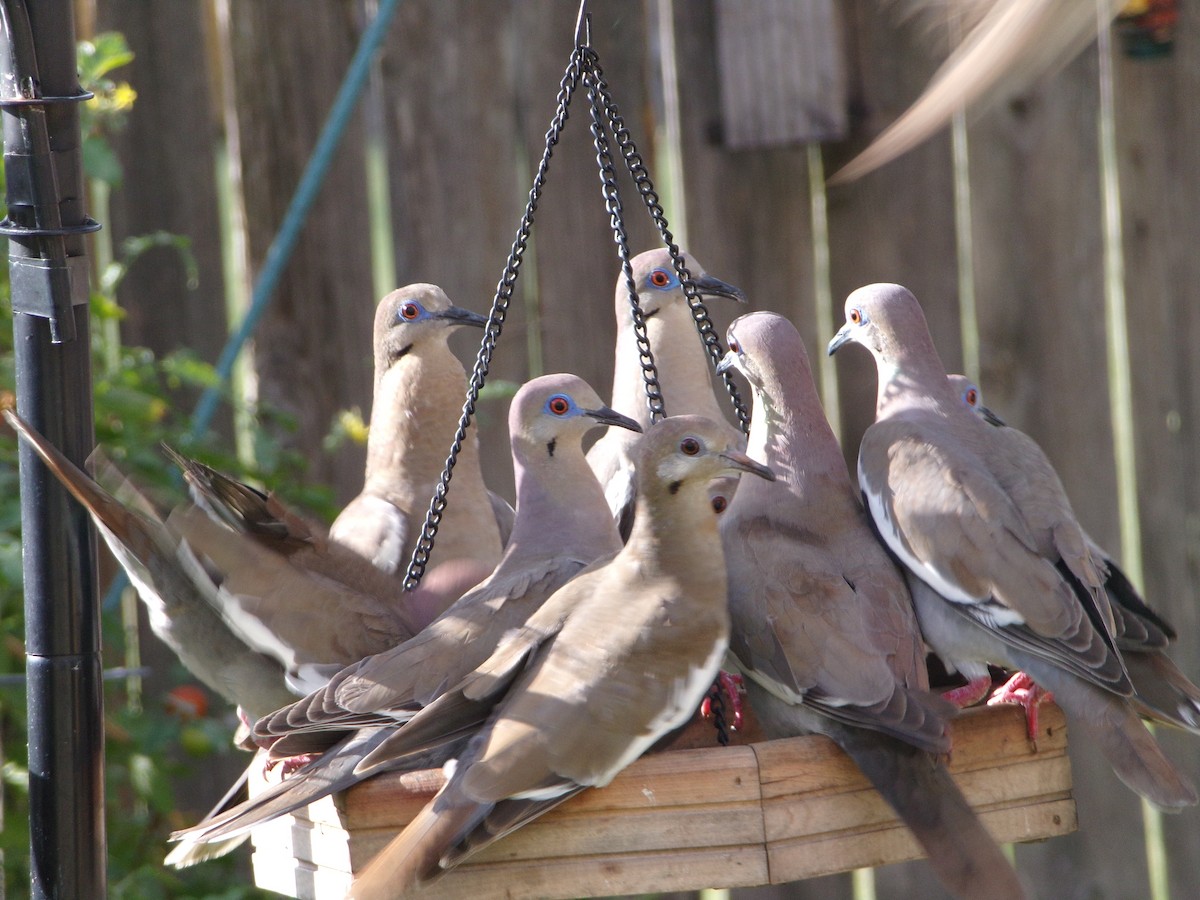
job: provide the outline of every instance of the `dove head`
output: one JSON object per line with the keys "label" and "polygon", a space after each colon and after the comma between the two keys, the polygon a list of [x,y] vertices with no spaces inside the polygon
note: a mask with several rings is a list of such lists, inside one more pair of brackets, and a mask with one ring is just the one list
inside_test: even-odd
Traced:
{"label": "dove head", "polygon": [[738,450],[730,440],[727,426],[701,416],[677,416],[664,419],[650,427],[633,451],[639,495],[639,516],[645,498],[651,507],[670,497],[694,497],[702,507],[712,508],[708,487],[713,479],[732,473],[749,473],[770,481],[776,477],[768,467],[753,460]]}
{"label": "dove head", "polygon": [[898,284],[872,284],[852,292],[845,302],[845,323],[827,346],[831,355],[846,343],[857,343],[867,348],[875,359],[878,371],[878,416],[893,403],[933,403],[946,408],[957,405],[945,377],[946,372],[934,345],[922,309],[913,294]]}
{"label": "dove head", "polygon": [[640,432],[641,428],[637,422],[606,406],[592,388],[579,377],[569,374],[553,374],[536,378],[524,384],[514,397],[510,407],[509,427],[515,443],[519,440],[548,449],[551,456],[565,440],[578,448],[585,433],[595,427],[612,425]]}
{"label": "dove head", "polygon": [[[686,310],[686,296],[668,251],[664,247],[639,254],[631,262],[633,277],[643,313],[648,320],[673,304]],[[723,298],[745,303],[745,297],[739,289],[705,273],[697,261],[689,254],[681,252],[687,269],[701,299]],[[629,322],[629,303],[626,283],[623,275],[618,278],[615,299],[619,323]]]}
{"label": "dove head", "polygon": [[985,422],[996,427],[1004,426],[1007,424],[983,403],[982,396],[980,389],[964,375],[952,374],[947,377],[953,391],[965,406],[970,409]]}
{"label": "dove head", "polygon": [[433,341],[444,345],[451,329],[467,325],[481,327],[486,324],[486,317],[453,305],[442,289],[432,284],[417,283],[392,291],[381,300],[377,308],[374,326],[374,337],[377,374],[416,348]]}
{"label": "dove head", "polygon": [[811,370],[805,346],[799,333],[786,317],[771,312],[755,312],[738,318],[730,326],[727,332],[728,351],[718,367],[718,373],[737,368],[757,391],[766,390],[770,395],[778,391],[781,377],[793,381],[796,375],[804,376],[801,381],[812,382]]}

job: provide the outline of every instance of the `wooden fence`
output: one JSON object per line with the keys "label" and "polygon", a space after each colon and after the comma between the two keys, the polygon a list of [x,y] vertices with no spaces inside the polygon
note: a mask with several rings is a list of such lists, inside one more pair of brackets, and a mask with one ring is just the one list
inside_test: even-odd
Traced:
{"label": "wooden fence", "polygon": [[[1115,143],[1120,205],[1105,230],[1100,143],[1099,57],[1094,46],[1054,77],[975,119],[968,129],[969,222],[957,200],[950,138],[942,135],[860,182],[814,194],[811,177],[818,164],[831,173],[913,100],[934,70],[945,40],[914,21],[898,22],[881,0],[797,4],[836,11],[836,42],[803,35],[793,15],[773,26],[778,60],[809,50],[841,63],[848,138],[811,149],[799,143],[731,150],[719,97],[782,67],[738,73],[736,4],[683,0],[671,12],[681,117],[681,151],[688,246],[709,271],[744,288],[754,307],[781,311],[796,321],[816,361],[840,319],[841,301],[853,288],[874,281],[903,282],[922,300],[943,359],[955,371],[976,358],[988,405],[1036,438],[1056,463],[1083,523],[1103,546],[1139,551],[1146,597],[1176,624],[1181,637],[1173,656],[1185,671],[1200,676],[1198,622],[1200,399],[1200,255],[1195,245],[1200,229],[1200,9],[1184,3],[1174,53],[1154,62],[1113,55]],[[361,116],[347,138],[254,347],[259,394],[296,414],[316,473],[349,497],[361,475],[361,451],[350,447],[328,460],[318,448],[337,408],[370,405],[370,324],[374,304],[365,149],[369,138],[385,140],[397,283],[436,281],[460,304],[484,311],[502,270],[570,47],[576,4],[563,1],[408,0],[401,7],[377,71],[377,129]],[[123,30],[138,57],[125,73],[140,95],[119,145],[127,180],[113,195],[109,225],[116,239],[161,228],[191,236],[200,265],[201,287],[189,293],[179,264],[165,252],[140,262],[122,286],[126,340],[164,350],[186,344],[214,361],[223,340],[227,281],[222,261],[216,153],[222,147],[236,171],[234,211],[244,217],[243,278],[257,272],[361,31],[361,9],[351,0],[196,0],[156,5],[152,16],[138,0],[97,0],[96,28]],[[520,382],[540,357],[542,371],[574,370],[606,394],[611,375],[615,263],[582,101],[554,158],[534,243],[492,372]],[[1091,747],[1072,746],[1081,828],[1075,835],[1015,851],[1037,897],[1149,897],[1140,805]],[[593,38],[612,90],[653,171],[665,165],[660,8],[671,3],[593,0]],[[874,370],[865,354],[848,353],[834,368],[840,431],[849,459],[873,413]],[[1162,824],[1172,898],[1200,895],[1200,813],[1193,809]],[[487,477],[500,492],[511,492],[503,409],[497,403],[480,413]],[[925,870],[908,864],[877,873],[880,897],[938,897]],[[1200,743],[1170,733],[1162,738],[1172,758],[1200,782]],[[797,886],[788,897],[847,897],[848,876]],[[1114,403],[1122,381],[1110,379],[1109,340],[1130,371],[1131,404]],[[628,193],[632,246],[650,247],[653,232]],[[1130,515],[1117,515],[1120,486],[1132,486]],[[1120,226],[1119,257],[1104,252],[1113,225]],[[962,236],[970,236],[972,269],[960,269]],[[1118,480],[1122,447],[1132,448],[1132,467]],[[1110,317],[1120,293],[1123,287],[1126,315]],[[721,329],[736,311],[713,308]]]}

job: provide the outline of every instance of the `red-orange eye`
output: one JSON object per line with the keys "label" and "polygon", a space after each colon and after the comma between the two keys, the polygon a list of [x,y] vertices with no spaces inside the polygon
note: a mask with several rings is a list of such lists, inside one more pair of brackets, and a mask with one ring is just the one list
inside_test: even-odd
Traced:
{"label": "red-orange eye", "polygon": [[720,514],[727,508],[728,502],[725,497],[718,495],[711,498],[711,505],[713,510],[716,514]]}
{"label": "red-orange eye", "polygon": [[848,315],[848,320],[853,324],[860,324],[862,320],[861,312],[857,308],[851,309]]}
{"label": "red-orange eye", "polygon": [[400,313],[403,318],[407,320],[412,320],[417,318],[420,314],[421,309],[419,305],[412,302],[404,304],[401,308]]}
{"label": "red-orange eye", "polygon": [[653,286],[661,288],[668,286],[671,280],[669,273],[665,270],[661,269],[654,269],[649,276],[649,281]]}
{"label": "red-orange eye", "polygon": [[728,345],[730,350],[736,354],[740,354],[741,352],[740,346],[738,342],[731,338]]}
{"label": "red-orange eye", "polygon": [[965,394],[965,399],[968,405],[972,407],[975,407],[978,401],[978,395],[976,389],[970,387]]}
{"label": "red-orange eye", "polygon": [[564,396],[554,396],[548,402],[548,408],[554,414],[560,416],[564,415],[570,410],[570,403]]}
{"label": "red-orange eye", "polygon": [[701,451],[701,446],[698,440],[689,437],[682,440],[679,446],[682,453],[688,456],[695,456]]}

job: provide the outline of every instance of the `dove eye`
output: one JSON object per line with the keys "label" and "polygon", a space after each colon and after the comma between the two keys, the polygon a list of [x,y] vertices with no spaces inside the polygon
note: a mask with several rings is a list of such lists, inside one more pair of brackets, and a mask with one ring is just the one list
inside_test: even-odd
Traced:
{"label": "dove eye", "polygon": [[965,400],[968,405],[972,407],[975,407],[978,401],[978,394],[975,388],[970,388],[966,391]]}
{"label": "dove eye", "polygon": [[400,309],[400,314],[403,319],[408,320],[416,319],[420,315],[421,307],[414,302],[407,302]]}
{"label": "dove eye", "polygon": [[736,354],[741,354],[741,350],[740,345],[736,340],[731,338],[728,343],[729,349]]}
{"label": "dove eye", "polygon": [[848,315],[848,320],[853,324],[860,324],[862,321],[862,314],[856,307],[855,309],[851,309]]}
{"label": "dove eye", "polygon": [[695,456],[700,452],[701,446],[699,441],[694,438],[685,438],[679,445],[681,452],[688,456]]}
{"label": "dove eye", "polygon": [[558,416],[563,416],[570,410],[570,404],[566,397],[559,395],[551,398],[548,402],[548,409],[554,414]]}
{"label": "dove eye", "polygon": [[722,496],[718,495],[711,498],[711,504],[713,511],[717,514],[724,512],[728,505],[727,499]]}
{"label": "dove eye", "polygon": [[655,269],[650,273],[649,280],[653,286],[660,288],[668,286],[671,280],[669,274],[664,269]]}

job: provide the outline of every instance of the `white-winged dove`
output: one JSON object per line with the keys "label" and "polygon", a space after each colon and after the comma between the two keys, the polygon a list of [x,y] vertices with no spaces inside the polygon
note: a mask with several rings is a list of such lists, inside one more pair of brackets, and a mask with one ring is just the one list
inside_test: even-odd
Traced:
{"label": "white-winged dove", "polygon": [[950,752],[949,720],[956,713],[952,705],[928,694],[924,647],[904,577],[875,537],[852,484],[839,446],[823,412],[800,335],[785,317],[761,311],[739,318],[730,326],[724,368],[736,367],[750,382],[754,400],[747,454],[766,463],[778,475],[775,484],[747,479],[719,520],[728,571],[732,633],[730,650],[747,679],[750,703],[768,738],[815,732],[828,735],[846,751],[914,832],[946,887],[958,897],[1024,897],[1015,873],[935,755]]}
{"label": "white-winged dove", "polygon": [[[392,292],[380,301],[374,323],[375,386],[363,490],[340,514],[329,529],[329,539],[371,560],[377,567],[402,578],[421,531],[427,509],[453,439],[467,389],[466,372],[446,343],[452,327],[484,325],[486,318],[453,305],[439,286],[415,283]],[[456,462],[450,496],[438,532],[435,551],[437,561],[470,560],[480,563],[482,578],[496,566],[503,551],[492,500],[483,483],[476,432],[468,433]]]}
{"label": "white-winged dove", "polygon": [[[1148,605],[1112,557],[1085,532],[1083,536],[1092,557],[1099,565],[1114,621],[1114,640],[1125,662],[1135,690],[1134,702],[1142,716],[1200,734],[1200,691],[1164,652],[1177,635],[1170,623]],[[983,403],[980,388],[961,375],[949,375],[950,382],[958,397],[984,421],[996,428],[990,433],[993,441],[1003,444],[1005,457],[1013,461],[1012,477],[1006,486],[1024,505],[1039,502],[1045,507],[1058,498],[1057,503],[1070,509],[1061,481],[1042,448],[1024,432],[1008,425]]]}
{"label": "white-winged dove", "polygon": [[987,662],[1025,672],[1041,687],[1052,691],[1077,729],[1099,747],[1123,782],[1158,806],[1172,810],[1198,802],[1194,787],[1167,759],[1131,704],[1133,688],[1110,631],[1108,603],[1103,596],[1103,579],[1075,520],[1024,509],[1002,482],[1012,467],[988,426],[960,401],[948,380],[916,298],[901,286],[880,284],[856,290],[845,302],[846,322],[829,344],[829,353],[848,342],[859,342],[875,356],[879,378],[876,420],[864,436],[859,455],[859,484],[880,536],[911,573],[910,583],[923,635],[944,661],[971,680],[985,674]]}
{"label": "white-winged dove", "polygon": [[[325,755],[233,812],[212,817],[180,834],[188,842],[222,839],[348,786],[366,776],[354,771],[360,760],[378,748],[377,758],[388,754],[385,742],[404,720],[486,660],[507,631],[520,627],[544,600],[587,565],[615,554],[622,546],[599,484],[584,460],[581,438],[592,428],[605,425],[640,430],[636,422],[604,406],[592,388],[574,375],[548,375],[530,381],[517,392],[510,407],[509,423],[517,493],[516,521],[502,560],[490,578],[466,594],[420,634],[398,646],[347,667],[316,693],[258,723],[258,737],[279,742],[275,756],[322,751]],[[406,767],[445,762],[444,757],[397,760]]]}
{"label": "white-winged dove", "polygon": [[[4,410],[5,418],[31,445],[64,487],[88,510],[97,529],[145,602],[152,630],[201,682],[252,717],[260,716],[293,696],[286,686],[283,666],[270,656],[253,651],[230,628],[217,612],[216,592],[187,544],[170,532],[149,501],[127,482],[115,490],[125,498],[119,501],[10,410]],[[119,478],[114,469],[103,477],[115,484]]]}
{"label": "white-winged dove", "polygon": [[[647,335],[654,358],[665,409],[668,415],[701,415],[723,424],[726,420],[722,406],[712,387],[712,369],[707,352],[698,336],[692,314],[668,250],[658,249],[639,253],[632,261],[632,272],[646,324]],[[625,278],[621,275],[616,283],[615,300],[617,330],[611,407],[637,420],[645,429],[651,421]],[[621,524],[622,535],[627,534],[632,511],[630,506],[634,493],[630,449],[637,437],[612,430],[599,439],[586,456],[604,490],[613,514]],[[742,291],[704,272],[696,260],[685,253],[685,264],[702,299],[722,298],[745,302]],[[732,438],[740,433],[728,426]]]}
{"label": "white-winged dove", "polygon": [[723,553],[706,486],[712,478],[734,471],[770,477],[770,471],[733,448],[724,426],[696,416],[673,416],[651,427],[634,451],[638,492],[633,530],[625,547],[610,561],[578,576],[559,591],[475,673],[413,718],[406,727],[435,741],[443,732],[487,721],[448,770],[448,783],[356,879],[349,895],[357,899],[395,897],[590,786],[603,786],[658,739],[688,720],[709,688],[726,651],[729,631]]}
{"label": "white-winged dove", "polygon": [[481,478],[476,433],[468,433],[456,465],[453,489],[441,521],[432,567],[416,592],[398,592],[453,436],[466,390],[466,373],[446,343],[452,327],[484,324],[485,318],[452,305],[440,287],[418,283],[392,292],[379,303],[375,321],[375,393],[363,491],[341,513],[325,535],[272,500],[184,461],[185,473],[201,506],[176,511],[168,522],[204,561],[218,588],[216,595],[223,617],[248,645],[281,661],[300,693],[315,689],[342,666],[405,641],[492,570],[502,553],[495,509]]}

